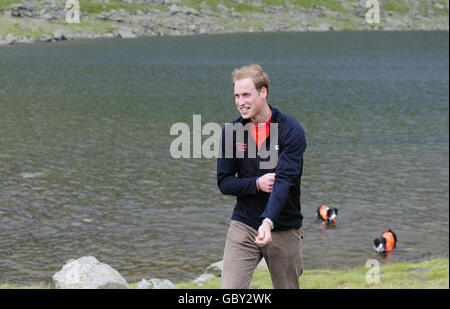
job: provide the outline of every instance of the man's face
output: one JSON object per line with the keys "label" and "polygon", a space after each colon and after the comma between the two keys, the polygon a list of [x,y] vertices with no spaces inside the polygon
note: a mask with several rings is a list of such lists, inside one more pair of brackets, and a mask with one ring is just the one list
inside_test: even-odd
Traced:
{"label": "man's face", "polygon": [[266,88],[263,87],[258,93],[251,78],[243,78],[245,79],[236,80],[234,86],[234,90],[235,100],[237,108],[241,115],[243,119],[256,119],[256,117],[263,109],[265,101],[266,103],[267,92]]}

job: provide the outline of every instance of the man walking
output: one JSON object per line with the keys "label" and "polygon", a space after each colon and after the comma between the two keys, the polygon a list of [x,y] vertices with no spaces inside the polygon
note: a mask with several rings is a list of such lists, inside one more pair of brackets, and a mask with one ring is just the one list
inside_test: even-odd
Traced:
{"label": "man walking", "polygon": [[267,99],[269,92],[269,78],[260,65],[250,65],[233,70],[233,85],[236,106],[241,115],[223,130],[220,151],[217,164],[217,181],[220,191],[224,194],[236,196],[236,203],[228,230],[224,252],[221,288],[234,289],[244,289],[249,288],[253,273],[262,258],[266,259],[274,288],[299,288],[299,278],[303,270],[302,253],[302,219],[300,200],[300,187],[304,153],[306,146],[304,130],[297,120],[283,113],[268,104]]}

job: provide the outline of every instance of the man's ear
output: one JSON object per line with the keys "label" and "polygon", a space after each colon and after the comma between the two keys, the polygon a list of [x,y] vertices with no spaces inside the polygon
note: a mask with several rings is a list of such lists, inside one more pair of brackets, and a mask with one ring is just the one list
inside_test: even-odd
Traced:
{"label": "man's ear", "polygon": [[266,87],[262,87],[259,92],[259,94],[261,97],[262,95],[264,99],[267,99],[267,89]]}

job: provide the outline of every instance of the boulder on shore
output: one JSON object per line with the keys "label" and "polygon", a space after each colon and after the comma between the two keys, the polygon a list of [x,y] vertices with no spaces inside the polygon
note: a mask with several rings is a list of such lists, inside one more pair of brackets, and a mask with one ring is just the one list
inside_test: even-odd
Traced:
{"label": "boulder on shore", "polygon": [[76,260],[72,259],[67,262],[62,268],[62,269],[53,276],[53,280],[57,289],[125,289],[129,288],[127,281],[123,278],[117,270],[106,264],[102,263],[92,256],[85,256]]}
{"label": "boulder on shore", "polygon": [[[221,260],[210,265],[206,268],[205,272],[195,279],[192,281],[202,286],[203,282],[208,281],[217,277],[221,277],[221,275],[223,267],[223,260]],[[264,258],[263,257],[258,265],[257,264],[256,270],[268,270],[268,267],[266,262]]]}
{"label": "boulder on shore", "polygon": [[170,280],[153,278],[154,279],[148,279],[150,280],[142,279],[139,283],[138,281],[137,288],[140,289],[176,289],[176,287]]}
{"label": "boulder on shore", "polygon": [[[205,271],[205,274],[211,274],[215,276],[220,277],[222,272],[223,264],[223,260],[216,262],[208,266]],[[260,262],[257,266],[256,269],[259,270],[268,270],[268,267],[266,262],[264,258],[262,258]]]}

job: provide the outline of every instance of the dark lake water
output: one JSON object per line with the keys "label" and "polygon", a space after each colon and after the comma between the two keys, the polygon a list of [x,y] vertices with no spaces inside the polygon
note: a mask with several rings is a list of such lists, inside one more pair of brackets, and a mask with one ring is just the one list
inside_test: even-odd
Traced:
{"label": "dark lake water", "polygon": [[[304,269],[361,267],[370,258],[381,262],[418,260],[449,255],[449,32],[344,32],[340,33],[277,33],[145,38],[129,40],[96,40],[0,47],[0,282],[17,284],[50,283],[52,277],[69,259],[92,255],[115,268],[130,282],[152,278],[165,278],[175,281],[189,281],[201,274],[208,265],[222,259],[224,242],[235,198],[222,195],[216,185],[216,159],[174,159],[170,154],[170,146],[175,137],[170,135],[170,127],[177,122],[185,122],[192,128],[193,115],[201,115],[202,123],[214,122],[222,125],[238,117],[231,85],[231,71],[236,67],[251,63],[260,63],[271,78],[269,103],[299,120],[305,129],[308,145],[305,155],[301,202],[304,219]],[[387,259],[373,250],[371,242],[389,227],[398,234],[398,248]],[[323,203],[340,210],[336,226],[324,230],[315,220],[316,210]]]}

